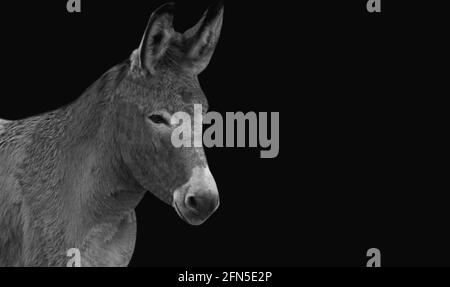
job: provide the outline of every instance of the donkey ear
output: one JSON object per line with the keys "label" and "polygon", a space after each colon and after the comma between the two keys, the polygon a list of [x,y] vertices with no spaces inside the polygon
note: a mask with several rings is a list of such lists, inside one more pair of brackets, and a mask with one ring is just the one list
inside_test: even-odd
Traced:
{"label": "donkey ear", "polygon": [[193,27],[185,32],[183,35],[188,47],[188,52],[187,56],[188,66],[195,74],[201,73],[207,66],[212,56],[219,38],[223,20],[223,10],[224,10],[222,1],[218,1],[205,12],[201,20]]}
{"label": "donkey ear", "polygon": [[161,59],[168,47],[170,40],[174,34],[173,21],[174,3],[166,3],[155,10],[150,17],[149,21],[139,47],[133,54],[133,65],[137,65],[143,69],[147,69],[150,73],[154,74],[156,65],[159,59]]}

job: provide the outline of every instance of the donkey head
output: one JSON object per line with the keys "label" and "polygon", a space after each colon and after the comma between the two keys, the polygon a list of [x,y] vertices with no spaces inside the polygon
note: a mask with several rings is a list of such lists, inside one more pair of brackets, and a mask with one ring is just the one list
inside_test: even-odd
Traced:
{"label": "donkey head", "polygon": [[205,113],[207,106],[207,102],[198,82],[197,75],[204,70],[209,63],[220,34],[223,14],[223,5],[219,3],[206,11],[199,23],[182,34],[175,31],[172,25],[173,4],[166,4],[157,9],[151,16],[139,48],[132,53],[127,76],[118,87],[117,108],[115,112],[118,128],[117,139],[122,158],[134,177],[141,186],[175,208],[179,216],[191,224],[198,225],[205,221],[219,206],[219,197],[216,184],[208,166],[203,149],[198,147],[175,147],[171,140],[172,133],[179,123],[174,122],[172,115],[180,111],[188,113],[194,121],[199,121],[201,117],[194,118],[194,104],[201,104]]}

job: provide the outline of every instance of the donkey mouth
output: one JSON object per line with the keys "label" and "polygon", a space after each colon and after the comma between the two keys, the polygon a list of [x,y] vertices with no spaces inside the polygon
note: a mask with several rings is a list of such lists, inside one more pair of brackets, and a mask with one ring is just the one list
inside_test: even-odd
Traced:
{"label": "donkey mouth", "polygon": [[205,215],[200,212],[191,210],[187,210],[186,208],[180,207],[175,201],[173,205],[177,213],[181,219],[191,225],[197,226],[200,225],[206,221],[212,213],[212,212],[208,214]]}

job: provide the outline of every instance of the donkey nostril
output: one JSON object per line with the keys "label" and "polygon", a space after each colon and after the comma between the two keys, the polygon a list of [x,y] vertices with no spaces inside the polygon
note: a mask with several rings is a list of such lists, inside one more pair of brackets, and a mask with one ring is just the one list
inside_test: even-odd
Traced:
{"label": "donkey nostril", "polygon": [[197,194],[195,195],[191,194],[185,197],[185,204],[187,208],[194,212],[199,213],[209,214],[215,210],[219,203],[218,202],[218,197],[211,196],[210,194]]}
{"label": "donkey nostril", "polygon": [[196,198],[194,197],[196,196],[189,196],[187,199],[187,203],[188,207],[193,208],[191,209],[197,210],[198,206],[198,202]]}

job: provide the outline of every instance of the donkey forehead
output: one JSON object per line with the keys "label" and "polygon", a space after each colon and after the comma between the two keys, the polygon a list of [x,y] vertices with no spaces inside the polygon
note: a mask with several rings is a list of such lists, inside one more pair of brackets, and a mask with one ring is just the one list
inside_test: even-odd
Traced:
{"label": "donkey forehead", "polygon": [[194,104],[201,104],[205,110],[208,104],[205,96],[197,81],[188,78],[179,77],[175,78],[168,78],[152,86],[155,88],[149,90],[150,97],[146,99],[155,107],[164,108],[173,113],[179,111],[193,112]]}
{"label": "donkey forehead", "polygon": [[165,110],[170,113],[174,113],[180,111],[184,111],[188,113],[193,113],[194,109],[194,104],[201,104],[203,112],[207,111],[208,107],[208,102],[197,80],[182,75],[166,74],[167,75],[153,77],[143,82],[138,83],[134,82],[133,84],[135,93],[126,101],[134,101],[142,108],[148,110]]}

